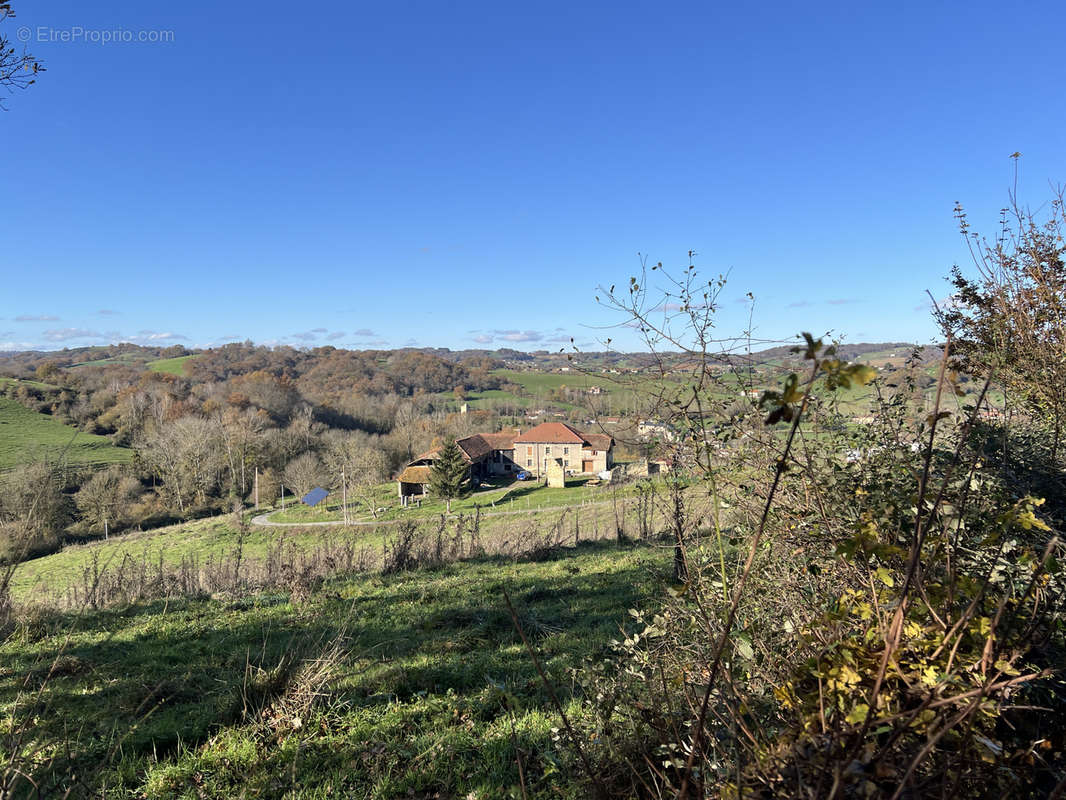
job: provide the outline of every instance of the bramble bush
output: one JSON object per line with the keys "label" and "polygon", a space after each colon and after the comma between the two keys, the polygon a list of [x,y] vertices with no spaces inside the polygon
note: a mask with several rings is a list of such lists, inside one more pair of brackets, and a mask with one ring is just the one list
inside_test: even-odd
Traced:
{"label": "bramble bush", "polygon": [[[1021,415],[990,414],[989,395],[998,373],[986,368],[976,395],[954,371],[953,331],[947,329],[928,407],[917,360],[895,386],[883,385],[868,366],[847,363],[809,334],[798,351],[808,368],[761,397],[761,412],[733,413],[729,435],[707,429],[703,413],[694,427],[689,408],[712,406],[720,373],[707,365],[728,363],[736,385],[752,372],[736,343],[712,338],[712,317],[721,281],[701,284],[691,264],[680,279],[667,275],[663,297],[649,297],[648,272],[630,281],[628,297],[606,291],[607,300],[643,331],[650,347],[681,346],[694,365],[694,377],[658,400],[659,413],[695,430],[680,443],[678,460],[696,465],[713,503],[711,512],[670,533],[686,566],[658,609],[631,611],[631,623],[608,655],[574,673],[586,706],[571,747],[592,765],[585,777],[600,795],[659,797],[1042,797],[1061,794],[1066,783],[1060,720],[1065,711],[1062,544],[1051,524],[1062,518],[1031,490],[1062,481],[1056,448],[1038,444],[1049,422],[1030,401]],[[833,393],[869,383],[876,410],[862,425],[843,425]],[[674,327],[651,312],[678,307]]]}

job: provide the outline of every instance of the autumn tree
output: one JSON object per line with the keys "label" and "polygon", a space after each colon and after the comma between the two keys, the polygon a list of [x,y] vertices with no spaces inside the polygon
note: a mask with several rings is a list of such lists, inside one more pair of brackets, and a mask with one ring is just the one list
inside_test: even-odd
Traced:
{"label": "autumn tree", "polygon": [[451,512],[451,501],[462,494],[467,478],[467,464],[460,449],[453,438],[449,437],[439,451],[430,471],[430,479],[429,484],[430,492],[446,501],[447,511]]}

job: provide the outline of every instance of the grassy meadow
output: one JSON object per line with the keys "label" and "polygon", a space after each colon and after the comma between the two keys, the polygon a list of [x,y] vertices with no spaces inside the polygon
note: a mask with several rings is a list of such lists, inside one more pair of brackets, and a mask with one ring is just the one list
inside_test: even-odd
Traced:
{"label": "grassy meadow", "polygon": [[126,462],[132,457],[132,450],[115,447],[107,437],[81,432],[46,415],[29,410],[14,400],[0,396],[0,469],[9,469],[19,464],[42,458],[53,460],[59,459],[69,464],[105,464]]}
{"label": "grassy meadow", "polygon": [[53,384],[27,379],[18,379],[10,377],[0,377],[0,387],[15,386],[26,386],[41,391],[59,391],[61,388]]}
{"label": "grassy meadow", "polygon": [[161,372],[176,375],[184,375],[184,364],[191,359],[195,358],[195,354],[163,359],[158,359],[147,363],[148,370],[155,372]]}
{"label": "grassy meadow", "polygon": [[[585,543],[538,562],[486,557],[427,571],[333,579],[301,606],[278,592],[233,599],[173,599],[95,613],[42,615],[0,647],[0,711],[15,723],[33,713],[33,739],[60,771],[83,772],[105,761],[106,796],[166,798],[226,797],[287,798],[520,797],[519,760],[529,797],[580,797],[583,791],[559,765],[568,757],[552,740],[559,720],[513,625],[502,592],[509,591],[519,618],[564,704],[570,706],[568,670],[604,651],[626,622],[628,608],[646,607],[665,576],[669,551],[643,546]],[[35,707],[16,706],[29,675],[29,686],[42,686]],[[38,773],[46,793],[59,790]],[[73,738],[71,750],[53,750]]]}
{"label": "grassy meadow", "polygon": [[[69,545],[58,552],[20,563],[11,581],[12,594],[19,600],[30,600],[36,595],[45,596],[58,592],[81,581],[94,563],[104,569],[117,566],[127,559],[156,563],[160,561],[171,567],[176,567],[185,559],[192,559],[201,564],[227,556],[235,550],[240,531],[232,515],[176,524],[144,532],[135,532],[83,544]],[[263,558],[281,536],[277,529],[249,527],[242,542],[243,553],[249,559]],[[324,534],[319,531],[294,529],[284,533],[285,540],[302,549],[310,549],[322,540]]]}
{"label": "grassy meadow", "polygon": [[[376,565],[382,556],[382,548],[395,534],[395,525],[403,519],[432,528],[445,510],[443,503],[431,499],[422,507],[380,514],[374,524],[343,526],[339,506],[320,510],[298,505],[282,510],[263,509],[269,521],[292,525],[288,527],[248,525],[255,512],[245,512],[243,526],[233,514],[180,523],[147,531],[127,533],[85,543],[68,545],[58,552],[21,562],[10,581],[12,596],[19,602],[46,601],[62,595],[72,586],[83,588],[94,580],[95,571],[113,570],[131,563],[175,569],[184,562],[200,567],[233,560],[240,540],[241,559],[261,562],[280,546],[303,554],[342,544],[367,552],[367,558]],[[578,484],[559,490],[525,483],[517,485],[515,503],[501,502],[496,510],[483,504],[480,530],[483,544],[488,552],[508,552],[521,549],[521,540],[561,524],[567,536],[586,540],[613,536],[616,498],[620,515],[633,505],[634,486],[614,491],[608,487],[588,487]],[[478,494],[453,501],[452,525],[463,515],[471,521]],[[334,522],[334,525],[301,527],[305,522]],[[632,518],[628,523],[631,535],[639,533]],[[394,490],[395,484],[382,484],[380,491]]]}
{"label": "grassy meadow", "polygon": [[[581,505],[583,503],[611,500],[613,489],[608,486],[588,486],[590,477],[567,478],[567,487],[560,489],[546,487],[536,481],[514,482],[499,488],[478,491],[453,500],[451,506],[451,514],[472,513],[479,508],[482,513],[509,511],[534,511]],[[351,520],[358,522],[369,522],[404,519],[428,519],[447,512],[446,502],[431,495],[421,499],[421,505],[415,505],[416,498],[411,498],[411,504],[405,509],[399,506],[396,482],[390,482],[374,487],[365,497],[353,492],[348,501]],[[340,491],[334,491],[325,502],[313,508],[302,505],[298,499],[293,499],[285,510],[271,513],[267,520],[278,523],[325,522],[343,520]],[[373,515],[369,506],[384,510]]]}

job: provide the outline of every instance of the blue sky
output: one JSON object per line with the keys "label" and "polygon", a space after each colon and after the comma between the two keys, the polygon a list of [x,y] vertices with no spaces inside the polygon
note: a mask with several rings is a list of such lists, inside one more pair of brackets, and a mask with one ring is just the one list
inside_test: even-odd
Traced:
{"label": "blue sky", "polygon": [[[637,253],[679,268],[692,248],[706,273],[731,272],[718,329],[737,332],[747,323],[743,294],[754,292],[756,330],[768,339],[831,329],[853,342],[934,338],[923,291],[946,295],[945,273],[966,255],[950,212],[962,200],[979,228],[991,232],[1012,180],[1011,152],[1021,151],[1021,199],[1036,205],[1049,199],[1049,182],[1066,181],[1066,103],[1062,103],[1064,3],[831,3],[687,4],[231,2],[211,4],[16,0],[9,37],[25,25],[29,48],[48,68],[35,87],[6,98],[0,118],[0,184],[6,196],[0,223],[0,348],[63,347],[123,340],[196,346],[241,339],[299,345],[559,348],[573,336],[588,347],[609,334],[624,348],[637,346],[633,331],[600,328],[621,320],[594,303],[598,284],[624,283],[639,265]],[[142,33],[164,32],[165,42],[103,42]]]}

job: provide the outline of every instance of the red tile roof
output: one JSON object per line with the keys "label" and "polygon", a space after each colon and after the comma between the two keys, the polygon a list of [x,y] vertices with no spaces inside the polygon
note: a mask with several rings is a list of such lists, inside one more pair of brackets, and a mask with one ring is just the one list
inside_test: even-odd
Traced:
{"label": "red tile roof", "polygon": [[515,444],[520,443],[569,443],[584,444],[586,440],[582,434],[570,425],[559,422],[547,422],[536,426],[514,440]]}
{"label": "red tile roof", "polygon": [[[496,450],[508,451],[514,450],[516,443],[577,444],[597,450],[609,450],[614,444],[613,438],[607,434],[597,433],[584,434],[566,423],[550,422],[536,426],[523,435],[514,430],[508,430],[495,433],[475,434],[456,440],[465,462],[474,463],[491,455]],[[429,466],[417,465],[421,461],[433,461],[437,457],[440,447],[419,456],[410,463],[398,479],[405,482],[423,483],[428,481]],[[417,474],[422,480],[413,479]]]}

